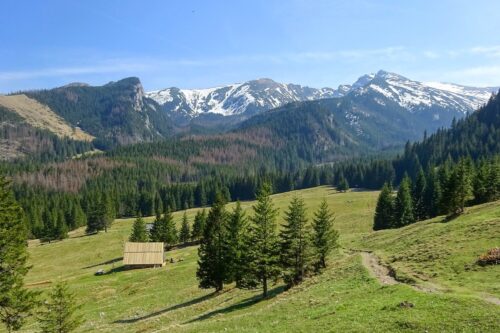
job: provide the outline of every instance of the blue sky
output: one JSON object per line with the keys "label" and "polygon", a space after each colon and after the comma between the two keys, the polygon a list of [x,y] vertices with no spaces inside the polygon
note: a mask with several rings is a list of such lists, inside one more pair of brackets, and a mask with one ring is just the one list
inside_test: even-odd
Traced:
{"label": "blue sky", "polygon": [[0,92],[53,87],[76,81],[99,85],[128,76],[138,76],[147,90],[173,86],[184,88],[202,88],[266,77],[283,82],[291,82],[317,87],[335,87],[342,83],[350,83],[363,74],[383,69],[399,73],[413,79],[427,81],[443,81],[482,86],[500,85],[500,1],[440,1],[298,0],[157,1],[93,0],[49,0],[43,1],[3,0],[0,15]]}

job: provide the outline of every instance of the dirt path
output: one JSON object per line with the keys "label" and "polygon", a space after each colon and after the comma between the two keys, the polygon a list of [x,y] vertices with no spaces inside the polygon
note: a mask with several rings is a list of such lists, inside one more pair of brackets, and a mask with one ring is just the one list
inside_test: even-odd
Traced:
{"label": "dirt path", "polygon": [[[382,285],[393,285],[401,283],[394,278],[394,273],[391,268],[386,266],[381,263],[379,257],[371,252],[361,251],[360,254],[362,258],[362,262],[372,276],[376,278]],[[445,292],[450,290],[431,282],[427,282],[423,284],[414,284],[416,285],[407,284],[415,290],[428,293]],[[500,299],[490,295],[477,295],[477,297],[485,301],[496,305],[500,305]]]}
{"label": "dirt path", "polygon": [[368,252],[361,252],[362,261],[364,266],[367,268],[371,275],[377,279],[381,284],[386,285],[393,285],[399,283],[393,276],[393,272],[387,267],[381,264],[379,259],[375,254]]}

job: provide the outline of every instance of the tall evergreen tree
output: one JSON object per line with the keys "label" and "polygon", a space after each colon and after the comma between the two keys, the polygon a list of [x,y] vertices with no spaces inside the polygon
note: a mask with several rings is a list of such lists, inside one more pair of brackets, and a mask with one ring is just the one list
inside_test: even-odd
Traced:
{"label": "tall evergreen tree", "polygon": [[198,211],[195,216],[193,224],[192,232],[191,236],[192,240],[199,240],[203,235],[203,231],[205,226],[206,220],[206,212],[204,208],[202,211]]}
{"label": "tall evergreen tree", "polygon": [[406,174],[401,182],[399,187],[395,201],[395,218],[394,222],[396,227],[402,227],[411,224],[415,222],[413,211],[413,206],[411,192],[411,182],[408,176]]}
{"label": "tall evergreen tree", "polygon": [[449,193],[447,212],[450,215],[461,214],[464,210],[466,204],[472,197],[471,165],[471,160],[463,158],[454,167],[448,182],[447,192]]}
{"label": "tall evergreen tree", "polygon": [[148,231],[147,231],[145,223],[141,216],[139,214],[139,217],[134,221],[132,231],[130,236],[129,239],[130,242],[148,242],[149,238]]}
{"label": "tall evergreen tree", "polygon": [[170,211],[166,210],[163,215],[163,216],[159,218],[157,217],[154,222],[150,234],[151,240],[155,242],[163,242],[165,246],[171,247],[177,243],[178,237],[177,231],[173,217]]}
{"label": "tall evergreen tree", "polygon": [[220,192],[216,194],[215,200],[209,212],[198,252],[199,256],[197,274],[200,288],[215,288],[216,292],[222,290],[225,282],[229,280],[230,276],[227,263],[227,250],[226,246],[227,236],[227,214],[225,210],[225,200]]}
{"label": "tall evergreen tree", "polygon": [[311,268],[311,260],[310,235],[309,229],[307,225],[308,221],[306,215],[306,210],[304,200],[295,196],[290,203],[288,209],[285,213],[285,222],[281,229],[279,236],[280,238],[280,261],[282,268],[282,275],[287,287],[291,287],[300,283]]}
{"label": "tall evergreen tree", "polygon": [[43,309],[39,314],[38,319],[42,333],[66,333],[73,332],[82,322],[81,317],[75,314],[79,307],[75,303],[75,296],[68,288],[67,284],[59,282],[52,289],[47,300],[43,304]]}
{"label": "tall evergreen tree", "polygon": [[179,234],[179,239],[181,243],[185,243],[189,241],[191,235],[190,234],[190,228],[188,220],[187,214],[188,213],[184,212],[183,217],[181,228]]}
{"label": "tall evergreen tree", "polygon": [[412,196],[414,212],[414,218],[418,221],[423,220],[427,218],[427,210],[425,204],[425,196],[427,185],[425,174],[422,168],[420,168],[417,174],[417,176],[412,192]]}
{"label": "tall evergreen tree", "polygon": [[441,211],[442,196],[442,192],[440,183],[438,175],[433,167],[432,167],[427,175],[426,188],[424,195],[424,204],[427,217],[433,217],[439,215]]}
{"label": "tall evergreen tree", "polygon": [[337,188],[337,190],[341,192],[345,192],[349,190],[349,184],[346,178],[342,175],[339,181]]}
{"label": "tall evergreen tree", "polygon": [[229,217],[227,229],[227,256],[228,270],[231,276],[230,280],[235,281],[238,287],[242,286],[244,277],[245,266],[244,254],[246,242],[245,242],[248,232],[248,226],[246,218],[239,201],[237,201],[236,205]]}
{"label": "tall evergreen tree", "polygon": [[374,217],[374,221],[373,230],[378,230],[387,229],[393,227],[394,225],[395,216],[394,199],[392,195],[392,188],[389,183],[385,183],[379,195],[377,203]]}
{"label": "tall evergreen tree", "polygon": [[24,288],[24,278],[29,269],[26,263],[28,255],[27,252],[27,234],[23,218],[23,212],[15,200],[9,186],[8,182],[4,177],[0,176],[0,320],[6,327],[9,332],[20,329],[25,322],[26,318],[31,312],[35,304],[35,298],[36,294]]}
{"label": "tall evergreen tree", "polygon": [[265,182],[257,195],[257,202],[253,207],[254,214],[250,219],[252,223],[249,240],[250,247],[247,250],[247,263],[248,265],[245,280],[248,285],[253,285],[261,284],[263,288],[263,297],[267,297],[268,293],[268,284],[270,280],[276,280],[281,272],[279,261],[279,247],[278,238],[276,232],[276,220],[278,212],[273,203],[271,197],[271,185]]}
{"label": "tall evergreen tree", "polygon": [[314,215],[312,227],[313,231],[311,239],[312,239],[311,246],[312,244],[313,262],[314,266],[317,271],[322,268],[326,268],[326,258],[332,251],[338,247],[338,232],[332,227],[335,220],[333,213],[329,209],[326,199],[323,199],[319,208]]}

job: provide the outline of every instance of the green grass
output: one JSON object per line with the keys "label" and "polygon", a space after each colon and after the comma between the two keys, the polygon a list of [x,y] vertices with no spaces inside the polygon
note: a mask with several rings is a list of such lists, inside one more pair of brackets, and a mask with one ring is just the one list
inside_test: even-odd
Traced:
{"label": "green grass", "polygon": [[500,245],[500,202],[494,202],[469,208],[464,214],[453,220],[447,222],[443,217],[439,217],[415,224],[402,229],[388,230],[369,234],[359,239],[357,247],[373,250],[395,269],[401,276],[421,282],[429,281],[450,290],[472,294],[490,294],[500,298],[500,272],[498,266],[489,266],[483,267],[476,265],[476,261],[481,254],[492,248]]}
{"label": "green grass", "polygon": [[[377,192],[351,192],[340,195],[327,186],[272,196],[281,211],[280,220],[292,196],[298,193],[306,201],[310,217],[325,196],[336,215],[336,227],[341,233],[342,249],[329,259],[329,268],[321,275],[312,277],[298,287],[285,292],[280,284],[271,287],[272,298],[260,300],[260,290],[245,291],[228,285],[222,293],[214,295],[211,290],[200,290],[195,277],[197,254],[197,247],[190,247],[169,252],[168,257],[185,259],[160,269],[120,270],[123,246],[130,232],[133,219],[116,220],[109,232],[85,237],[81,231],[74,233],[70,239],[55,243],[30,247],[32,269],[26,279],[34,288],[43,289],[56,280],[67,280],[82,306],[81,310],[86,322],[79,328],[79,332],[287,332],[333,331],[356,332],[494,332],[500,325],[500,311],[498,306],[484,301],[476,295],[483,292],[499,297],[497,280],[500,273],[498,266],[483,268],[472,265],[476,256],[498,242],[499,208],[498,203],[470,209],[465,216],[445,224],[437,219],[416,224],[407,228],[373,233],[371,227]],[[425,274],[430,281],[457,288],[445,293],[423,293],[407,285],[381,286],[363,266],[359,254],[346,250],[351,248],[374,250],[403,274]],[[430,258],[429,248],[445,253],[436,259]],[[114,273],[98,277],[92,274],[100,268]],[[414,304],[414,308],[403,308],[398,305],[405,300]],[[197,209],[190,209],[187,214],[191,222]],[[36,325],[30,322],[25,331],[36,331]],[[174,213],[176,221],[180,224],[183,212]],[[246,201],[241,205],[248,211],[252,203]]]}

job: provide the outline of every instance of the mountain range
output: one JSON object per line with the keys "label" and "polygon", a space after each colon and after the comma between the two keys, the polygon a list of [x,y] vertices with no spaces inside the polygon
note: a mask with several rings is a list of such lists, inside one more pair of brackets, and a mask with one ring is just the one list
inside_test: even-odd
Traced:
{"label": "mountain range", "polygon": [[471,112],[486,102],[489,98],[498,88],[492,87],[483,88],[469,87],[452,84],[432,82],[420,82],[408,79],[400,75],[380,70],[375,74],[362,75],[355,83],[348,85],[340,85],[337,89],[329,88],[322,88],[318,89],[300,85],[279,83],[269,79],[259,79],[237,84],[205,89],[190,89],[169,88],[148,92],[146,96],[156,101],[164,111],[173,115],[194,118],[210,113],[226,116],[242,115],[249,117],[255,114],[285,105],[291,102],[307,101],[328,98],[342,97],[351,94],[363,95],[374,91],[383,95],[411,112],[416,112],[430,108],[461,113]]}
{"label": "mountain range", "polygon": [[[174,88],[145,92],[139,79],[132,77],[99,86],[75,83],[52,89],[23,92],[0,97],[0,150],[7,152],[8,159],[33,153],[33,149],[25,151],[26,142],[38,141],[41,136],[47,144],[34,150],[38,153],[45,148],[55,152],[62,144],[54,143],[56,139],[45,134],[56,135],[61,139],[68,138],[76,142],[91,141],[95,148],[106,150],[117,146],[161,140],[180,135],[230,132],[237,135],[249,135],[254,138],[265,133],[266,138],[297,146],[306,144],[314,147],[314,156],[308,156],[304,160],[329,161],[341,155],[349,155],[401,146],[407,141],[420,139],[425,131],[431,133],[442,127],[448,127],[454,118],[461,118],[486,103],[496,88],[477,88],[445,83],[418,82],[394,73],[380,71],[376,73],[364,75],[350,85],[341,85],[337,89],[325,88],[318,89],[294,84],[279,83],[269,79],[261,79],[215,88],[192,90]],[[79,152],[89,145],[85,144],[70,150]]]}

